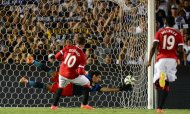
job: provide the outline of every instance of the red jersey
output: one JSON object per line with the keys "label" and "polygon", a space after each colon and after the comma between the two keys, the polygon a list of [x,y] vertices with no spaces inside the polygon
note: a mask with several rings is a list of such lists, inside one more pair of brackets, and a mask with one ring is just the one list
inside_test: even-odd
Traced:
{"label": "red jersey", "polygon": [[79,48],[75,46],[71,45],[68,45],[65,47],[59,52],[55,55],[55,58],[62,61],[59,71],[59,74],[64,77],[69,79],[73,79],[79,76],[80,73],[78,71],[77,73],[78,69],[79,68],[84,69],[84,67],[86,64],[86,57],[83,51]]}
{"label": "red jersey", "polygon": [[184,40],[181,34],[176,30],[173,28],[167,27],[157,32],[156,33],[154,41],[159,42],[158,51],[157,58],[156,56],[156,61],[157,61],[161,58],[173,58],[177,60],[178,56],[177,58],[177,48],[179,45],[183,45],[184,44]]}

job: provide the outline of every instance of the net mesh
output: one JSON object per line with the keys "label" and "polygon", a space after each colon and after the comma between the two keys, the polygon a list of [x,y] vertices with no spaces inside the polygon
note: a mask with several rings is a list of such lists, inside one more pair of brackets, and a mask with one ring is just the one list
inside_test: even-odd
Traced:
{"label": "net mesh", "polygon": [[[47,73],[32,65],[28,65],[25,60],[28,53],[33,54],[35,59],[51,67],[58,72],[59,63],[55,62],[53,64],[48,61],[48,54],[58,52],[65,45],[71,42],[76,33],[84,34],[87,39],[87,42],[84,50],[87,56],[87,63],[86,70],[100,70],[102,73],[102,80],[101,85],[104,87],[119,87],[125,77],[130,74],[136,79],[133,92],[120,92],[110,93],[94,92],[90,94],[90,105],[97,107],[116,107],[139,108],[145,108],[147,105],[147,72],[144,61],[145,61],[145,54],[147,47],[147,0],[128,0],[124,1],[106,0],[36,0],[2,0],[0,6],[0,11],[1,15],[0,22],[0,38],[1,42],[0,46],[0,92],[0,107],[45,107],[50,106],[53,101],[53,94],[46,91],[47,90],[31,88],[20,86],[18,82],[21,77],[27,75],[30,79],[46,83],[52,83]],[[60,100],[60,105],[66,107],[77,107],[81,105],[82,97],[65,97]]]}

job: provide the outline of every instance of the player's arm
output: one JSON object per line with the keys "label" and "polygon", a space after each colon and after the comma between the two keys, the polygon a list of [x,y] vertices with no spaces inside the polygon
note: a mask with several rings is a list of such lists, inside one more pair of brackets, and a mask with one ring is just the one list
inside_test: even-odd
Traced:
{"label": "player's arm", "polygon": [[111,88],[103,87],[99,90],[102,92],[117,92],[121,90],[118,88]]}
{"label": "player's arm", "polygon": [[183,47],[183,45],[178,45],[177,49],[178,57],[178,65],[182,63],[181,62],[179,58],[180,58],[180,55],[183,55],[183,61],[184,61],[183,65],[187,65],[187,55]]}
{"label": "player's arm", "polygon": [[158,47],[160,39],[159,40],[160,36],[160,32],[158,32],[160,31],[156,32],[155,36],[154,41],[149,54],[149,58],[147,66],[151,66],[152,58],[155,52]]}
{"label": "player's arm", "polygon": [[29,78],[25,76],[23,77],[19,80],[19,84],[24,85],[28,85],[28,87],[32,87],[41,89],[45,89],[49,91],[51,91],[48,89],[52,87],[51,86],[50,84],[46,84],[42,82],[38,82],[31,80],[27,79]]}
{"label": "player's arm", "polygon": [[126,84],[128,85],[122,85],[118,88],[111,88],[103,87],[99,90],[102,92],[113,92],[126,91],[131,91],[132,89],[132,85],[130,84]]}
{"label": "player's arm", "polygon": [[63,59],[65,50],[66,47],[64,47],[64,48],[57,53],[56,52],[55,58],[60,61],[63,61],[64,57]]}
{"label": "player's arm", "polygon": [[179,41],[178,45],[177,50],[178,53],[182,53],[184,58],[185,58],[184,61],[184,65],[186,65],[186,57],[185,59],[186,55],[186,52],[187,54],[184,43],[184,38],[180,33],[179,35]]}
{"label": "player's arm", "polygon": [[187,58],[188,54],[184,53],[183,53],[184,65],[187,65]]}
{"label": "player's arm", "polygon": [[26,61],[28,64],[32,64],[37,67],[46,72],[49,74],[53,73],[52,72],[52,69],[44,64],[38,61],[34,60],[34,58],[30,55],[28,55],[26,59]]}
{"label": "player's arm", "polygon": [[184,48],[183,50],[183,45],[179,45],[177,51],[180,52],[186,53],[185,52]]}
{"label": "player's arm", "polygon": [[86,73],[85,68],[84,70],[84,66],[80,65],[79,66],[77,70],[78,74],[81,75],[85,75]]}
{"label": "player's arm", "polygon": [[183,46],[184,54],[183,52],[184,65],[187,65],[187,59],[188,53],[188,49],[186,45]]}
{"label": "player's arm", "polygon": [[158,46],[159,42],[155,41],[154,40],[153,45],[150,51],[148,65],[146,66],[151,66],[152,58]]}

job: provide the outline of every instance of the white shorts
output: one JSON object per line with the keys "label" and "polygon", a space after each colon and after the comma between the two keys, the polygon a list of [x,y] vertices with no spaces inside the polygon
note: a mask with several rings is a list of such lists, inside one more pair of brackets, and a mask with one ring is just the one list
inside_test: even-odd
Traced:
{"label": "white shorts", "polygon": [[59,76],[59,86],[60,88],[64,88],[64,87],[68,85],[66,84],[73,83],[74,84],[83,86],[84,85],[88,85],[86,84],[90,85],[90,82],[88,78],[84,75],[79,75],[77,78],[73,79],[68,79],[60,75]]}
{"label": "white shorts", "polygon": [[160,59],[157,63],[156,61],[155,68],[153,81],[155,84],[156,80],[158,80],[160,77],[160,73],[162,72],[166,73],[166,77],[165,80],[169,80],[167,81],[172,82],[176,80],[177,79],[176,75],[175,75],[177,71],[176,66],[177,68],[177,64],[176,59],[168,58],[164,58]]}

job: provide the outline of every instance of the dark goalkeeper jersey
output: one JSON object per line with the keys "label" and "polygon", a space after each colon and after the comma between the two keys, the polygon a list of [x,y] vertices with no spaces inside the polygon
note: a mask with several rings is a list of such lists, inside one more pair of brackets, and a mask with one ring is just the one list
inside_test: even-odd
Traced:
{"label": "dark goalkeeper jersey", "polygon": [[[84,90],[83,86],[75,85],[74,83],[73,90],[73,95],[82,95]],[[92,81],[91,76],[87,75],[86,77],[89,79],[92,87],[93,88],[89,91],[92,92],[100,91],[102,87],[98,84],[92,85],[92,83],[91,79]]]}

